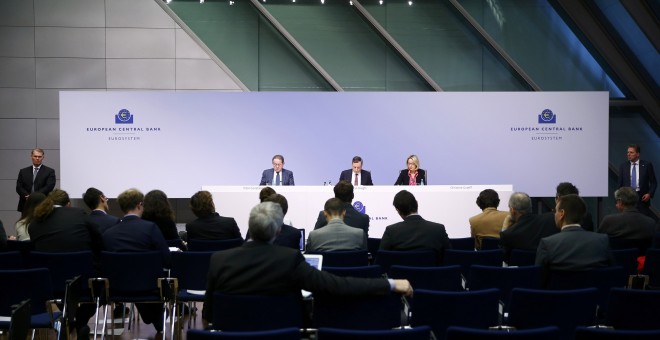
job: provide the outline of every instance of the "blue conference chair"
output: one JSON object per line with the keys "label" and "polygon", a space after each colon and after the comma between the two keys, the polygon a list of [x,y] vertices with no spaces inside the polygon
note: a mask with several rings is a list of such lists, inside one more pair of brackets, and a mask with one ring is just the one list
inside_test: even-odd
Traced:
{"label": "blue conference chair", "polygon": [[461,272],[461,268],[459,265],[436,267],[415,267],[409,266],[393,265],[390,269],[390,277],[396,279],[407,279],[415,289],[437,290],[448,291],[459,291],[463,290]]}
{"label": "blue conference chair", "polygon": [[323,255],[323,266],[336,267],[350,267],[367,266],[369,263],[367,250],[347,250],[343,251],[314,252],[307,252],[313,254],[318,254]]}
{"label": "blue conference chair", "polygon": [[193,329],[189,329],[187,332],[187,340],[265,340],[300,340],[301,338],[300,332],[298,328],[285,328],[281,329],[277,329],[261,331],[228,332],[224,331],[223,332],[203,330]]}
{"label": "blue conference chair", "polygon": [[207,281],[207,275],[210,263],[210,258],[213,252],[203,252],[186,251],[182,252],[171,252],[171,262],[170,277],[177,278],[179,289],[177,296],[179,301],[187,304],[190,312],[190,317],[188,320],[188,326],[190,329],[195,311],[193,304],[195,302],[203,302]]}
{"label": "blue conference chair", "polygon": [[463,275],[466,280],[469,278],[469,274],[470,266],[477,265],[501,267],[503,263],[503,253],[499,250],[481,250],[483,251],[459,250],[449,249],[445,251],[444,258],[444,265],[460,265]]}
{"label": "blue conference chair", "polygon": [[470,237],[465,237],[463,238],[451,238],[450,237],[449,242],[451,246],[451,249],[458,250],[467,250],[474,251],[475,249],[475,243],[474,238]]}
{"label": "blue conference chair", "polygon": [[624,330],[604,328],[583,327],[579,327],[576,329],[575,340],[655,340],[660,339],[660,329],[646,330]]}
{"label": "blue conference chair", "polygon": [[499,238],[491,237],[485,237],[481,239],[481,249],[479,250],[487,250],[500,249],[500,240]]}
{"label": "blue conference chair", "polygon": [[419,326],[421,327],[399,329],[381,330],[353,330],[330,328],[322,328],[318,329],[317,336],[317,340],[429,340],[431,335],[431,329],[427,326]]}
{"label": "blue conference chair", "polygon": [[506,340],[510,339],[519,340],[555,340],[560,338],[560,333],[559,328],[553,326],[538,328],[522,330],[515,330],[511,331],[505,330],[489,330],[460,327],[448,327],[446,339],[449,340],[484,340],[499,339]]}
{"label": "blue conference chair", "polygon": [[402,326],[402,314],[403,306],[401,297],[395,294],[384,295],[380,296],[338,296],[315,293],[314,297],[313,316],[313,323],[316,328],[326,327],[335,328],[372,330],[377,329],[389,329]]}
{"label": "blue conference chair", "polygon": [[236,238],[236,239],[216,240],[188,239],[188,251],[198,251],[205,252],[210,251],[214,252],[233,248],[241,246],[245,242],[240,238]]}
{"label": "blue conference chair", "polygon": [[6,252],[0,252],[0,270],[16,270],[25,269],[24,258],[20,251],[8,251]]}
{"label": "blue conference chair", "polygon": [[[35,268],[45,268],[49,269],[55,297],[59,299],[64,298],[65,288],[67,281],[77,276],[80,276],[80,282],[86,283],[88,279],[94,276],[94,268],[93,255],[91,251],[69,252],[56,253],[32,251],[28,256],[30,267]],[[85,289],[81,291],[81,298],[83,302],[91,302],[91,296],[88,290]]]}
{"label": "blue conference chair", "polygon": [[606,316],[606,325],[612,326],[616,329],[628,329],[647,330],[660,328],[660,291],[656,291],[616,288],[610,290],[609,307]]}
{"label": "blue conference chair", "polygon": [[398,265],[424,267],[437,266],[437,256],[435,252],[431,250],[405,251],[400,251],[378,250],[374,263],[381,266],[386,273],[388,273],[391,266],[394,265]]}
{"label": "blue conference chair", "polygon": [[535,265],[536,251],[532,250],[514,249],[511,251],[508,263],[509,266],[531,266]]}
{"label": "blue conference chair", "polygon": [[218,292],[214,292],[213,301],[213,307],[211,320],[213,329],[232,332],[249,331],[259,331],[293,327],[299,330],[303,325],[303,314],[302,301],[299,295],[270,296],[254,295],[245,295],[225,294]]}
{"label": "blue conference chair", "polygon": [[30,300],[28,299],[16,305],[12,306],[14,307],[11,313],[9,332],[8,340],[26,340],[30,326],[31,317],[31,313]]}
{"label": "blue conference chair", "polygon": [[537,266],[511,267],[499,267],[474,265],[470,268],[469,283],[470,290],[479,290],[491,288],[498,288],[501,294],[500,299],[503,303],[505,307],[506,312],[509,306],[511,291],[515,288],[522,288],[537,289],[541,288],[541,268]]}
{"label": "blue conference chair", "polygon": [[655,289],[660,288],[660,248],[648,248],[645,255],[645,260],[644,267],[641,273],[649,276],[649,286]]}
{"label": "blue conference chair", "polygon": [[347,277],[374,278],[378,278],[383,277],[385,273],[382,268],[378,265],[363,266],[355,267],[327,267],[324,265],[322,270],[338,276]]}
{"label": "blue conference chair", "polygon": [[636,275],[638,272],[638,265],[637,261],[638,255],[638,249],[618,249],[611,251],[615,264],[623,267],[626,275]]}

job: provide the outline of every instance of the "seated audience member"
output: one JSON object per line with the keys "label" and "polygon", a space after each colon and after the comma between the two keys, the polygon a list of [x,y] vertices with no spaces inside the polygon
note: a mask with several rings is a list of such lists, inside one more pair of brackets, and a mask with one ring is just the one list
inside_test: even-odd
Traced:
{"label": "seated audience member", "polygon": [[[349,181],[340,181],[335,185],[333,190],[335,197],[341,200],[344,204],[345,210],[344,223],[349,226],[361,229],[368,239],[369,223],[370,219],[369,216],[358,211],[353,207],[351,203],[354,197],[354,187]],[[324,211],[320,211],[314,229],[318,229],[324,227],[327,223],[324,213]]]}
{"label": "seated audience member", "polygon": [[[170,253],[169,248],[163,235],[156,224],[150,221],[141,219],[144,209],[144,195],[136,189],[128,189],[120,194],[117,199],[119,205],[121,209],[125,214],[120,223],[107,229],[103,236],[103,244],[105,250],[113,252],[138,252],[159,251],[162,255],[163,266],[168,268],[170,264]],[[153,323],[157,332],[162,332],[163,328],[162,313],[162,305],[149,303],[136,303],[139,312],[142,317],[145,324]]]}
{"label": "seated audience member", "polygon": [[476,200],[476,204],[483,212],[470,218],[469,219],[471,234],[475,241],[475,249],[481,249],[481,239],[486,237],[499,238],[504,220],[508,214],[508,212],[496,210],[500,203],[499,194],[494,190],[490,189],[482,190]]}
{"label": "seated audience member", "polygon": [[105,232],[108,228],[118,223],[119,223],[119,218],[108,214],[109,209],[108,204],[108,200],[102,192],[94,187],[89,187],[83,195],[83,200],[87,206],[91,211],[87,218],[98,226],[101,233]]}
{"label": "seated audience member", "polygon": [[511,250],[515,249],[530,250],[536,250],[541,239],[554,234],[558,232],[554,221],[540,215],[532,214],[532,206],[530,197],[525,193],[517,192],[512,194],[508,202],[509,210],[509,214],[504,222],[502,231],[500,233],[500,244],[503,249],[505,262],[508,262]]}
{"label": "seated audience member", "polygon": [[598,229],[598,233],[607,234],[610,238],[617,239],[633,240],[639,242],[639,247],[642,252],[651,245],[656,228],[654,220],[638,211],[636,207],[639,199],[637,192],[629,187],[622,187],[615,191],[614,195],[616,202],[616,207],[619,213],[609,215],[604,217]]}
{"label": "seated audience member", "polygon": [[301,294],[301,289],[313,292],[320,292],[337,295],[385,295],[393,292],[410,296],[414,291],[407,280],[395,280],[380,278],[361,278],[339,277],[316,269],[310,266],[299,251],[282,247],[272,246],[282,224],[283,214],[281,207],[273,202],[264,202],[254,207],[250,213],[248,225],[252,240],[240,247],[214,253],[211,258],[202,316],[205,325],[213,318],[213,292],[221,292],[226,294],[265,295],[280,295]]}
{"label": "seated audience member", "polygon": [[[81,209],[72,207],[68,194],[64,190],[55,189],[34,209],[34,218],[28,229],[33,246],[36,251],[47,252],[64,252],[91,251],[98,258],[102,247],[101,242],[101,237],[98,226],[88,221],[86,213]],[[78,337],[82,339],[89,334],[90,330],[87,324],[90,318],[95,314],[96,308],[91,304],[82,304],[77,310],[74,323],[71,327],[76,329]]]}
{"label": "seated audience member", "polygon": [[186,224],[187,235],[188,239],[223,240],[228,239],[241,238],[240,230],[234,218],[220,216],[216,211],[211,193],[207,191],[199,191],[190,198],[190,207],[197,219]]}
{"label": "seated audience member", "polygon": [[441,265],[444,251],[451,248],[447,234],[444,225],[437,223],[424,220],[418,213],[418,203],[413,194],[403,189],[394,196],[393,204],[397,212],[404,221],[387,226],[380,243],[380,249],[385,250],[405,251],[414,250],[434,250],[436,253],[437,263]]}
{"label": "seated audience member", "polygon": [[427,176],[425,170],[419,168],[420,164],[419,159],[416,155],[410,155],[406,161],[407,169],[401,170],[399,175],[394,185],[427,185]]}
{"label": "seated audience member", "polygon": [[340,176],[339,181],[345,180],[351,182],[354,186],[365,185],[373,185],[372,179],[370,171],[364,170],[363,171],[362,166],[363,162],[361,156],[355,156],[352,160],[352,169],[345,170],[341,172]]}
{"label": "seated audience member", "polygon": [[40,192],[32,192],[28,197],[23,208],[20,219],[15,223],[16,237],[12,236],[8,239],[22,241],[26,241],[31,240],[28,231],[28,225],[32,222],[36,206],[40,204],[47,196]]}
{"label": "seated audience member", "polygon": [[[579,191],[576,186],[569,182],[560,182],[556,188],[555,204],[558,201],[559,197],[566,195],[571,194],[579,195]],[[594,225],[592,215],[586,210],[585,214],[580,221],[580,224],[583,229],[589,231],[594,231]],[[554,212],[545,213],[545,217],[554,222]]]}
{"label": "seated audience member", "polygon": [[175,240],[180,238],[177,230],[175,219],[175,215],[166,195],[162,190],[153,190],[144,195],[144,211],[142,215],[142,219],[153,222],[157,225],[166,240]]}
{"label": "seated audience member", "polygon": [[268,186],[261,189],[259,195],[260,202],[263,203],[267,197],[272,196],[270,195],[276,194],[276,191],[271,187]]}
{"label": "seated audience member", "polygon": [[346,206],[339,198],[332,198],[325,202],[324,211],[324,215],[328,223],[325,227],[312,231],[309,235],[307,245],[307,252],[322,252],[342,250],[367,250],[367,240],[363,232],[359,229],[348,226],[343,221],[346,211]]}
{"label": "seated audience member", "polygon": [[586,205],[578,195],[570,194],[559,197],[556,207],[555,218],[556,226],[562,230],[557,234],[541,239],[537,251],[535,263],[547,270],[574,271],[583,271],[613,265],[613,260],[610,250],[608,236],[586,231],[578,225],[586,211]]}
{"label": "seated audience member", "polygon": [[[291,226],[284,223],[284,220],[280,228],[280,231],[273,243],[275,245],[291,248],[295,249],[300,250],[300,244],[301,234],[299,230]],[[273,194],[265,199],[264,202],[271,202],[279,204],[283,213],[283,217],[285,216],[288,210],[288,202],[284,196],[279,194]],[[249,229],[245,239],[251,239],[251,238]]]}

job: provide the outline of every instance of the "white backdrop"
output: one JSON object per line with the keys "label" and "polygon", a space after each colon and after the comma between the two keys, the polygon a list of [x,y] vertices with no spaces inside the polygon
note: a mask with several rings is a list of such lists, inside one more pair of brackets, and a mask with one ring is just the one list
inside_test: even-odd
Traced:
{"label": "white backdrop", "polygon": [[[79,197],[90,186],[96,186],[112,198],[130,186],[142,190],[161,189],[171,197],[189,197],[204,185],[257,185],[264,169],[270,168],[273,154],[284,154],[286,168],[294,171],[296,185],[321,185],[325,182],[337,183],[340,171],[350,168],[352,156],[359,155],[364,158],[364,168],[372,171],[375,185],[392,185],[410,154],[417,154],[428,173],[428,185],[477,185],[510,183],[516,191],[524,191],[533,196],[553,196],[556,185],[562,181],[574,182],[585,196],[607,196],[608,92],[369,92],[365,93],[287,92],[248,92],[244,93],[135,91],[131,92],[61,91],[60,95],[61,187],[73,197]],[[131,124],[117,123],[117,115],[124,109],[123,119],[132,118]],[[539,117],[545,110],[550,110],[545,117],[549,121],[541,123]]]}

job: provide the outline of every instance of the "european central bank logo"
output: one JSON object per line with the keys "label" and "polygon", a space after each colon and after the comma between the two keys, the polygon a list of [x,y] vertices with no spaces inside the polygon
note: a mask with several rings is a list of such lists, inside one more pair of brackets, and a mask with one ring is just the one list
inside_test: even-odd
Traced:
{"label": "european central bank logo", "polygon": [[538,115],[538,123],[543,124],[555,124],[556,122],[556,115],[549,109],[544,109],[541,114]]}
{"label": "european central bank logo", "polygon": [[353,208],[357,211],[363,214],[366,214],[366,208],[361,201],[357,201],[353,203]]}
{"label": "european central bank logo", "polygon": [[115,116],[115,123],[118,124],[133,124],[133,115],[126,109],[121,109]]}

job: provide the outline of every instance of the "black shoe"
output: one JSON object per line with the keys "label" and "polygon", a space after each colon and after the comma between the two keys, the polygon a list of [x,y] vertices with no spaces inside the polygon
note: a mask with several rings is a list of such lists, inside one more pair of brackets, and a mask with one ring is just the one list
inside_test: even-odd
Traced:
{"label": "black shoe", "polygon": [[87,325],[85,325],[83,326],[77,330],[77,339],[89,339],[90,333],[90,327]]}

